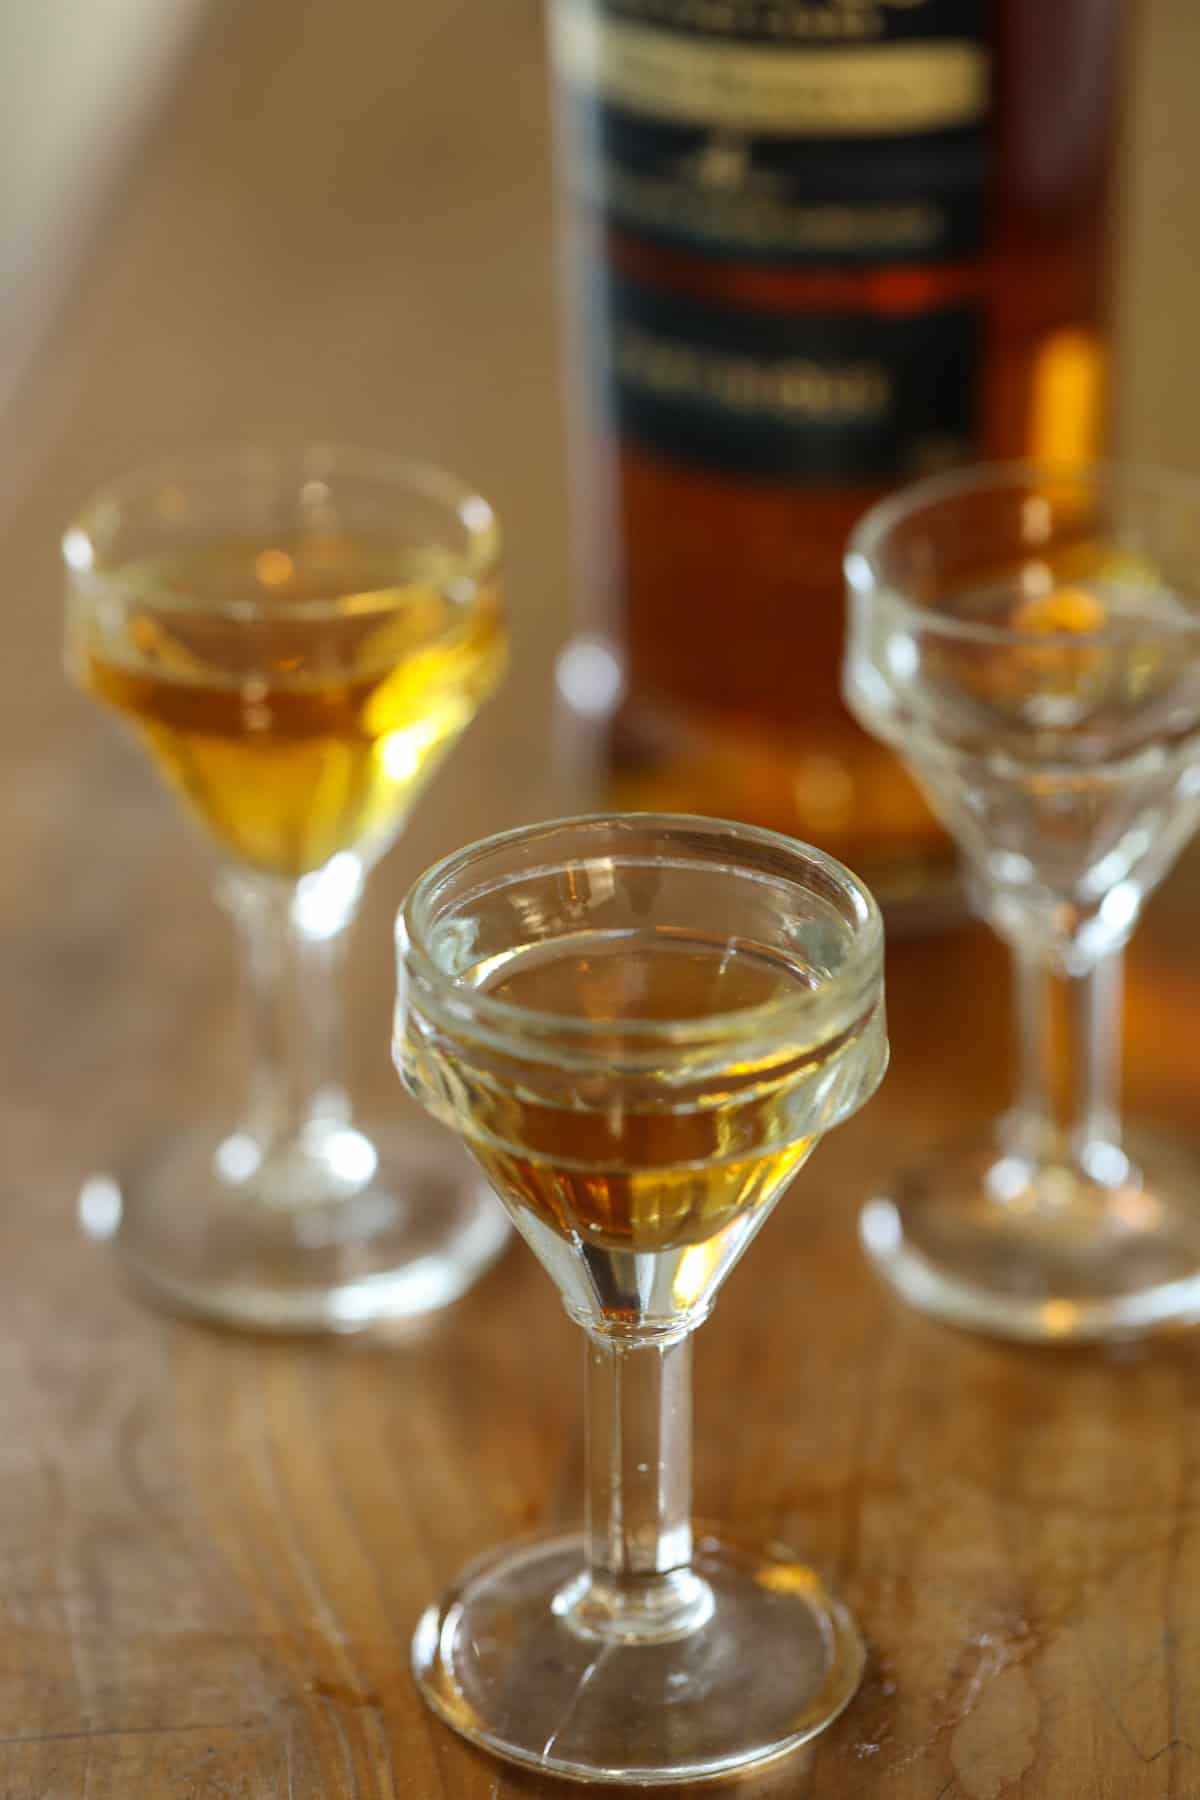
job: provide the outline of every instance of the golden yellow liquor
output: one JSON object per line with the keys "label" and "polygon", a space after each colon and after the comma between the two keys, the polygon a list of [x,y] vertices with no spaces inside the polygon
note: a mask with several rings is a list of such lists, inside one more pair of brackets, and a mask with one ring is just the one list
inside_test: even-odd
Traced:
{"label": "golden yellow liquor", "polygon": [[706,1243],[741,1214],[771,1201],[813,1148],[814,1138],[798,1134],[790,1099],[835,1047],[785,1047],[728,1068],[719,1078],[689,1079],[686,1067],[629,1073],[629,1060],[640,1055],[635,1022],[713,1019],[719,1029],[729,1015],[780,1000],[811,982],[802,968],[766,952],[678,933],[584,934],[515,951],[478,983],[490,997],[533,1011],[612,1026],[612,1074],[565,1082],[557,1101],[544,1080],[523,1085],[516,1066],[451,1066],[448,1071],[457,1123],[487,1175],[512,1207],[529,1211],[558,1234],[603,1249],[654,1252]]}
{"label": "golden yellow liquor", "polygon": [[271,541],[229,538],[143,560],[120,570],[110,602],[92,603],[75,623],[73,647],[79,678],[94,695],[130,718],[164,776],[226,855],[242,864],[292,879],[319,868],[338,852],[352,850],[369,857],[386,848],[425,780],[495,685],[504,667],[505,641],[497,592],[468,584],[459,598],[449,558],[434,551],[419,559],[383,542],[349,536],[294,535]]}

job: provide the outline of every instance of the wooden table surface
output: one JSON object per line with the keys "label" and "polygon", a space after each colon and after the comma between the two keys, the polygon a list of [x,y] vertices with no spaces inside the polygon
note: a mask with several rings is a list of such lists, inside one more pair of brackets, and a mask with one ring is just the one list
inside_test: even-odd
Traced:
{"label": "wooden table surface", "polygon": [[[1,918],[6,961],[0,1046],[3,1200],[0,1210],[0,1795],[5,1800],[368,1800],[486,1800],[565,1791],[474,1755],[424,1713],[407,1676],[407,1642],[420,1606],[470,1555],[520,1530],[575,1517],[580,1503],[580,1395],[574,1334],[529,1254],[514,1251],[452,1314],[388,1343],[255,1343],[163,1319],[129,1298],[74,1221],[80,1180],[144,1135],[232,1097],[230,944],[209,895],[210,867],[133,749],[60,680],[57,526],[92,482],[167,445],[275,430],[413,446],[466,472],[494,494],[509,526],[517,667],[375,879],[351,965],[357,1081],[377,1105],[401,1105],[386,1059],[389,917],[413,872],[454,843],[544,809],[546,684],[565,615],[563,507],[538,12],[531,0],[224,0],[108,215],[7,425],[0,517],[5,557]],[[1021,1354],[934,1328],[884,1298],[855,1251],[853,1211],[874,1176],[946,1130],[980,1121],[1003,1100],[1007,1026],[1003,956],[980,932],[966,931],[892,953],[893,1074],[871,1109],[823,1148],[730,1285],[698,1345],[697,1508],[747,1534],[791,1540],[853,1604],[873,1652],[862,1694],[813,1752],[734,1792],[828,1800],[1182,1800],[1200,1793],[1200,1343],[1112,1355]],[[1140,66],[1124,302],[1127,444],[1193,463],[1196,371],[1171,351],[1194,329],[1197,271],[1193,194],[1200,130],[1190,92],[1200,41],[1192,0],[1153,0],[1155,37]],[[1129,1101],[1186,1128],[1200,1090],[1196,869],[1176,876],[1147,919],[1131,963]]]}

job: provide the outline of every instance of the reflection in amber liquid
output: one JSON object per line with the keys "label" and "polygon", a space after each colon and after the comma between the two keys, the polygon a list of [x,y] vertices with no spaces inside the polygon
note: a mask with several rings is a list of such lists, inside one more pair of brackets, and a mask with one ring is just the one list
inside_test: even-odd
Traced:
{"label": "reflection in amber liquid", "polygon": [[[812,984],[803,969],[772,954],[686,934],[647,931],[635,933],[591,933],[517,950],[485,973],[480,983],[489,995],[526,1009],[611,1025],[611,1071],[603,1076],[526,1080],[513,1065],[452,1069],[455,1120],[490,1179],[513,1208],[529,1210],[558,1234],[602,1247],[647,1252],[704,1244],[737,1214],[769,1203],[814,1147],[789,1102],[830,1052],[787,1045],[738,1061],[736,1049],[718,1078],[690,1078],[661,1050],[661,1065],[632,1071],[629,1060],[646,1054],[629,1022],[713,1019],[782,999]],[[588,1039],[593,1053],[605,1035]]]}
{"label": "reflection in amber liquid", "polygon": [[163,774],[224,852],[239,863],[292,879],[314,870],[347,849],[371,856],[386,848],[420,787],[499,679],[506,651],[497,594],[468,585],[454,599],[453,560],[432,551],[421,557],[366,538],[300,535],[272,541],[230,538],[122,566],[111,598],[91,599],[74,622],[74,655],[80,678],[91,692],[130,718]]}

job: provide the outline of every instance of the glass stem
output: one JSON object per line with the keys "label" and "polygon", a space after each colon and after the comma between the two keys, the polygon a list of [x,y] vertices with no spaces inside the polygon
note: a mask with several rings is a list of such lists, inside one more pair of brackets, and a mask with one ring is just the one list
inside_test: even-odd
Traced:
{"label": "glass stem", "polygon": [[1119,1086],[1122,956],[1120,949],[1111,950],[1081,971],[1073,974],[1031,945],[1014,944],[1017,980],[1017,1012],[1022,1074],[1016,1113],[1017,1132],[1023,1149],[1039,1161],[1078,1164],[1090,1144],[1120,1144]]}
{"label": "glass stem", "polygon": [[325,871],[294,883],[234,870],[222,876],[219,895],[236,922],[240,944],[251,1059],[248,1101],[239,1131],[252,1141],[264,1163],[299,1143],[310,1126],[343,1124],[349,1119],[349,1104],[342,1076],[339,978],[349,926],[356,910],[360,881],[320,893]]}
{"label": "glass stem", "polygon": [[703,1622],[713,1606],[708,1587],[691,1569],[691,1334],[645,1339],[588,1332],[586,1340],[587,1517],[586,1534],[587,1569],[565,1606],[571,1624],[586,1635],[624,1642],[658,1641],[681,1636]]}

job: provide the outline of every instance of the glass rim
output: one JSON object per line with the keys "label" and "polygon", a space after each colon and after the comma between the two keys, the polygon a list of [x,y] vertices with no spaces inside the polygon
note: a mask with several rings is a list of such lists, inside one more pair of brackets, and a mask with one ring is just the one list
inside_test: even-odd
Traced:
{"label": "glass rim", "polygon": [[[632,1045],[698,1048],[776,1038],[791,1021],[817,1022],[826,1038],[859,1016],[868,989],[881,984],[884,933],[881,913],[873,895],[856,874],[828,853],[785,835],[739,822],[693,814],[596,812],[550,819],[496,833],[463,847],[430,866],[413,884],[397,912],[395,927],[398,957],[405,971],[454,1023],[481,1026],[508,1049],[532,1040],[557,1039],[585,1049],[589,1039],[604,1039],[610,1058],[614,1023]],[[433,918],[421,916],[453,878],[498,851],[568,832],[589,831],[731,833],[738,840],[782,851],[811,870],[818,870],[850,903],[853,918],[843,918],[848,946],[845,965],[814,986],[731,1011],[680,1020],[593,1020],[521,1006],[466,986],[439,966],[423,941]],[[568,866],[562,857],[512,873],[505,879],[470,890],[476,894],[494,892],[546,869]]]}
{"label": "glass rim", "polygon": [[[157,488],[220,481],[277,479],[284,474],[293,476],[297,492],[305,484],[339,479],[392,487],[398,496],[413,495],[441,506],[456,519],[465,536],[461,552],[453,554],[453,565],[437,584],[448,593],[459,584],[475,593],[497,574],[501,556],[501,535],[496,513],[486,498],[468,482],[435,463],[393,452],[329,441],[251,442],[206,445],[166,454],[107,480],[84,499],[62,532],[60,549],[73,585],[121,591],[131,559],[125,558],[106,566],[98,552],[103,531],[112,528],[111,512],[152,496]],[[345,596],[259,601],[247,597],[198,604],[185,595],[155,597],[158,609],[252,619],[320,618],[344,615]]]}
{"label": "glass rim", "polygon": [[1168,624],[1157,620],[1148,632],[1133,635],[1126,629],[1104,627],[1089,631],[1044,631],[959,619],[919,605],[883,574],[879,557],[886,538],[903,522],[936,505],[992,490],[997,493],[1037,484],[1069,484],[1097,490],[1139,486],[1192,502],[1200,518],[1200,476],[1164,465],[1109,459],[1079,465],[1025,460],[974,463],[910,483],[866,510],[850,534],[843,559],[843,575],[851,593],[879,604],[923,634],[1007,649],[1052,649],[1119,648],[1145,642],[1147,634],[1181,640],[1200,633],[1200,613]]}

